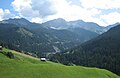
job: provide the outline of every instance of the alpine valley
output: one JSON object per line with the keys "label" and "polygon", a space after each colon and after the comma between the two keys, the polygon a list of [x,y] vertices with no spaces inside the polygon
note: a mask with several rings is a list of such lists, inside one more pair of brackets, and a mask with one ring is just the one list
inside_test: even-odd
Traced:
{"label": "alpine valley", "polygon": [[[68,22],[61,18],[60,18],[46,22],[41,24],[29,22],[29,21],[23,18],[18,19],[16,18],[17,19],[12,19],[4,20],[0,22],[0,41],[7,47],[14,48],[17,50],[23,51],[26,52],[43,53],[61,52],[62,52],[67,49],[69,49],[81,44],[82,43],[87,41],[98,36],[100,34],[110,29],[113,26],[103,27],[102,27],[95,23],[89,22],[85,22],[80,20],[74,21],[70,21]],[[11,45],[13,46],[10,46]]]}
{"label": "alpine valley", "polygon": [[[15,61],[19,61],[21,63],[16,63],[16,67],[17,65],[21,72],[22,71],[21,67],[24,68],[24,66],[22,65],[23,61],[21,60],[27,60],[24,64],[26,66],[32,66],[34,67],[34,63],[38,65],[35,66],[39,67],[39,65],[38,61],[39,60],[34,60],[32,59],[32,63],[29,63],[32,65],[26,64],[30,62],[31,62],[31,58],[21,56],[22,53],[31,55],[35,57],[45,57],[50,60],[56,62],[66,64],[64,65],[53,63],[46,62],[48,63],[41,62],[41,64],[45,64],[48,65],[47,69],[48,68],[50,68],[53,64],[58,70],[58,66],[59,67],[63,68],[59,70],[59,72],[54,72],[57,71],[55,68],[49,69],[51,71],[51,70],[55,70],[53,73],[59,73],[61,71],[65,72],[69,70],[71,70],[69,72],[63,75],[66,77],[75,78],[71,75],[67,74],[72,72],[74,68],[75,77],[78,78],[82,75],[76,75],[79,70],[76,68],[80,68],[80,71],[85,72],[83,75],[83,78],[87,78],[84,74],[88,73],[89,74],[95,71],[97,71],[96,75],[100,75],[100,77],[95,76],[94,78],[115,78],[119,78],[120,72],[120,58],[119,60],[120,52],[120,39],[119,35],[120,31],[120,24],[118,23],[104,27],[92,22],[86,22],[81,20],[71,21],[67,21],[61,18],[56,19],[45,22],[40,24],[41,23],[34,23],[27,20],[23,18],[16,18],[12,19],[9,19],[1,21],[0,22],[0,45],[5,48],[3,48],[3,54],[7,55],[6,54],[6,50],[11,52],[17,57],[12,62],[9,58],[8,63],[12,65]],[[113,72],[113,73],[103,70],[96,69],[91,70],[92,72],[86,72],[87,71],[91,69],[87,68],[74,66],[68,67],[64,66],[67,65],[78,65],[91,67],[95,67],[99,68],[106,69]],[[3,63],[5,64],[4,58],[7,60],[8,58],[1,54],[0,53],[1,59],[0,60],[4,61],[4,62],[0,62],[0,66]],[[45,78],[45,77],[41,75],[41,77],[35,77],[38,78]],[[19,53],[17,51],[21,52],[20,55],[15,55]],[[59,78],[64,77],[59,74]],[[93,73],[89,78],[93,78]],[[36,69],[33,75],[34,75],[36,71],[40,71]],[[105,75],[104,75],[100,72],[105,72]],[[53,78],[54,78],[58,77],[53,75]],[[10,75],[12,76],[9,78],[13,78],[14,76]],[[26,76],[26,78],[32,78],[27,76]],[[47,72],[48,76],[50,72]],[[2,77],[4,78],[8,78],[10,77]],[[14,54],[14,50],[17,50],[15,52]],[[8,54],[7,56],[12,56]],[[20,69],[18,64],[20,64]],[[3,69],[0,68],[2,71]],[[39,70],[43,71],[42,69]],[[22,73],[21,78],[23,75]],[[29,67],[28,70],[30,70]],[[9,70],[8,73],[10,73]],[[11,49],[13,50],[8,50]],[[23,55],[26,56],[28,55]],[[46,66],[45,69],[46,70]]]}

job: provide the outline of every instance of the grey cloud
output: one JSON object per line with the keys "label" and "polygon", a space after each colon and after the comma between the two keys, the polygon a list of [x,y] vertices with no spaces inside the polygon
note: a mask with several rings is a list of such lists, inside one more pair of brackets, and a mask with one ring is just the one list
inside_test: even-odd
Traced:
{"label": "grey cloud", "polygon": [[50,15],[52,15],[56,13],[56,12],[53,6],[52,1],[53,0],[32,0],[32,1],[31,5],[33,10],[35,10],[39,11],[40,15],[43,17]]}

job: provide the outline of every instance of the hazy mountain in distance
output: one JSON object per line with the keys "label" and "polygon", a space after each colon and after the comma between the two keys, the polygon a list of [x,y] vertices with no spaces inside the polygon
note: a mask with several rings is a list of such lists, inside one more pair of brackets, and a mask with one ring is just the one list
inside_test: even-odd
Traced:
{"label": "hazy mountain in distance", "polygon": [[78,21],[70,21],[69,24],[70,25],[74,28],[77,27],[79,27],[90,31],[95,32],[99,34],[103,33],[104,32],[103,28],[104,30],[104,27],[98,25],[98,24],[91,22],[85,22],[81,20],[76,20]]}
{"label": "hazy mountain in distance", "polygon": [[56,19],[48,21],[44,23],[40,24],[36,23],[32,23],[27,20],[24,18],[13,18],[15,19],[11,19],[0,21],[0,23],[7,23],[14,24],[20,27],[24,27],[29,29],[38,28],[41,26],[48,28],[57,29],[57,30],[64,29],[79,28],[80,28],[91,31],[96,33],[101,34],[109,30],[110,28],[115,26],[119,24],[120,23],[116,23],[112,25],[106,26],[108,27],[99,26],[98,24],[91,22],[84,22],[83,20],[69,21],[69,22],[61,18]]}
{"label": "hazy mountain in distance", "polygon": [[0,21],[3,23],[16,24],[14,25],[25,26],[31,24],[31,22],[30,22],[24,18],[15,18],[13,19],[11,18],[6,20]]}
{"label": "hazy mountain in distance", "polygon": [[114,27],[120,24],[118,21],[117,23],[110,25],[109,25],[106,27],[105,28],[106,31],[113,27]]}
{"label": "hazy mountain in distance", "polygon": [[40,25],[41,24],[33,23],[24,18],[11,18],[6,20],[0,21],[0,23],[4,23],[7,24],[5,23],[9,24],[13,24],[19,27],[24,27],[30,29],[36,28],[40,26]]}
{"label": "hazy mountain in distance", "polygon": [[68,29],[69,27],[69,26],[66,20],[62,19],[63,18],[59,18],[57,19],[51,20],[41,24],[43,25],[41,26],[51,27],[49,28],[58,29]]}
{"label": "hazy mountain in distance", "polygon": [[42,23],[42,26],[50,27],[51,28],[60,30],[61,29],[69,29],[76,28],[80,28],[91,31],[96,33],[101,34],[109,30],[110,28],[115,26],[119,24],[114,24],[106,27],[100,26],[98,24],[91,22],[84,22],[83,20],[69,21],[69,22],[61,18],[59,18],[57,19],[51,20],[44,23]]}

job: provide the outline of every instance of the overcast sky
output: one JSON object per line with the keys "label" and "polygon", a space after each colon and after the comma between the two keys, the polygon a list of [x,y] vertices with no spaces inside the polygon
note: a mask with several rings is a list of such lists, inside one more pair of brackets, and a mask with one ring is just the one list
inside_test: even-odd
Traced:
{"label": "overcast sky", "polygon": [[47,21],[54,19],[61,18],[62,18],[68,21],[78,20],[82,20],[88,22],[93,22],[97,23],[102,26],[105,26],[116,23],[116,22],[120,22],[120,0],[0,0],[0,20],[11,18],[21,18],[19,17],[25,18],[33,22],[41,23]]}

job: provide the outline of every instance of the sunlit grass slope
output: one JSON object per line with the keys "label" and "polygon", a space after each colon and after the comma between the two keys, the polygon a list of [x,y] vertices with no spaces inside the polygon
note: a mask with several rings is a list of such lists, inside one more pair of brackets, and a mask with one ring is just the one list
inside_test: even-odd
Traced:
{"label": "sunlit grass slope", "polygon": [[48,62],[43,62],[41,61],[37,58],[32,57],[21,53],[18,53],[18,52],[6,49],[2,49],[7,52],[7,51],[11,51],[14,54],[15,58],[13,59],[11,59],[1,53],[0,54],[0,78],[120,78],[120,77],[106,70],[94,68],[90,68],[79,66],[67,66],[60,64],[55,63],[47,61]]}

